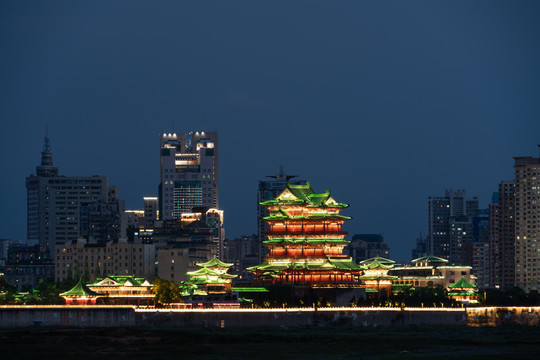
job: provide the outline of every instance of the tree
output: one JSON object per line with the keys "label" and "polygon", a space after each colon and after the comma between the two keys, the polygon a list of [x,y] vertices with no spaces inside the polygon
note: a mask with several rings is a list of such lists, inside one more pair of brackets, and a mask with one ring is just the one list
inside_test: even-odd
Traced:
{"label": "tree", "polygon": [[176,301],[180,301],[182,297],[181,298],[181,293],[179,287],[173,282],[162,279],[156,277],[154,284],[153,291],[155,295],[154,300],[156,304],[168,304]]}

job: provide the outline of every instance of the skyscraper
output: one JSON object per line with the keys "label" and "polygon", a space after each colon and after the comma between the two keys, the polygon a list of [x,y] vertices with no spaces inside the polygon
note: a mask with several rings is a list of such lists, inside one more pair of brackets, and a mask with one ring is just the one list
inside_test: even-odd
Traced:
{"label": "skyscraper", "polygon": [[514,181],[503,181],[499,183],[498,192],[494,194],[492,202],[489,207],[489,229],[490,273],[490,286],[502,289],[514,286],[515,282],[515,207]]}
{"label": "skyscraper", "polygon": [[515,285],[527,291],[536,290],[540,290],[540,157],[514,157],[515,161],[514,167],[515,171],[514,181],[515,191],[515,242],[516,246],[515,251]]}
{"label": "skyscraper", "polygon": [[190,213],[194,207],[218,208],[219,202],[218,139],[218,132],[190,132],[186,134],[160,134],[160,175],[159,198],[159,212],[161,220],[179,220],[182,213]]}
{"label": "skyscraper", "polygon": [[[109,190],[107,178],[102,176],[80,177],[73,177],[59,176],[57,167],[53,166],[52,153],[48,136],[45,136],[42,154],[41,165],[36,167],[36,174],[26,178],[27,198],[27,244],[32,245],[39,244],[42,252],[49,251],[51,255],[54,254],[56,244],[76,239],[80,236],[81,225],[80,220],[81,205],[100,202],[108,203]],[[116,193],[112,190],[111,197]]]}
{"label": "skyscraper", "polygon": [[465,190],[454,191],[451,189],[445,191],[445,197],[428,197],[428,251],[433,255],[447,259],[453,263],[461,263],[462,253],[462,243],[472,241],[472,218],[477,215],[478,205],[478,198],[467,199]]}

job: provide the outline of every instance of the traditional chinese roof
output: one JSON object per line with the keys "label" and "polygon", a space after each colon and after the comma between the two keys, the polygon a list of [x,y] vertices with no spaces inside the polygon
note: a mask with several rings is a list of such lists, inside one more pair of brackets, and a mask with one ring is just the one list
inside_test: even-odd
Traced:
{"label": "traditional chinese roof", "polygon": [[136,287],[149,286],[153,286],[144,278],[136,278],[135,276],[127,275],[121,275],[117,276],[113,275],[109,275],[103,278],[97,278],[95,282],[91,284],[88,284],[88,286],[95,287],[99,287],[122,286],[132,286]]}
{"label": "traditional chinese roof", "polygon": [[220,273],[210,269],[204,267],[195,271],[187,272],[187,275],[192,276],[203,276],[207,275],[214,276],[220,276]]}
{"label": "traditional chinese roof", "polygon": [[221,261],[214,255],[214,257],[210,260],[204,263],[197,263],[196,265],[200,267],[210,267],[219,266],[224,268],[228,268],[233,266],[235,264],[231,263],[225,263]]}
{"label": "traditional chinese roof", "polygon": [[284,238],[284,237],[277,238],[272,236],[269,240],[263,241],[263,243],[268,245],[283,244],[322,244],[327,243],[332,244],[347,244],[351,242],[342,238],[332,238],[324,237],[326,238],[303,237],[288,237]]}
{"label": "traditional chinese roof", "polygon": [[59,296],[64,297],[73,297],[92,296],[97,296],[101,295],[95,292],[91,290],[83,284],[81,278],[78,283],[71,289],[70,290],[63,293],[59,294]]}
{"label": "traditional chinese roof", "polygon": [[287,187],[279,196],[272,200],[261,202],[260,205],[267,206],[284,204],[293,205],[305,205],[311,207],[322,207],[345,208],[349,206],[346,204],[337,202],[331,197],[329,189],[325,193],[319,194],[315,193],[308,182],[304,185],[293,185],[288,182]]}
{"label": "traditional chinese roof", "polygon": [[363,263],[363,265],[367,267],[367,269],[371,270],[380,268],[381,269],[388,270],[392,269],[393,265],[385,265],[381,263],[376,259],[375,260],[368,264],[369,263]]}
{"label": "traditional chinese roof", "polygon": [[419,258],[412,260],[412,263],[424,262],[431,263],[446,263],[450,262],[446,259],[445,259],[431,255],[427,256]]}
{"label": "traditional chinese roof", "polygon": [[232,291],[241,292],[269,292],[269,290],[263,287],[232,287]]}
{"label": "traditional chinese roof", "polygon": [[462,276],[462,278],[457,282],[453,284],[448,286],[449,288],[454,289],[476,289],[477,287],[466,280],[464,276]]}
{"label": "traditional chinese roof", "polygon": [[345,270],[362,270],[365,268],[355,263],[351,258],[335,259],[337,258],[329,258],[322,262],[293,262],[285,264],[270,264],[265,260],[260,265],[247,268],[250,271],[260,271],[278,273],[287,270],[298,270],[319,271],[336,270],[334,269]]}
{"label": "traditional chinese roof", "polygon": [[377,256],[358,262],[362,265],[366,265],[371,263],[375,261],[375,260],[382,264],[386,265],[395,264],[395,261],[385,258]]}
{"label": "traditional chinese roof", "polygon": [[310,214],[306,216],[302,215],[296,216],[291,216],[287,213],[281,209],[279,211],[272,215],[263,218],[263,220],[271,221],[274,220],[301,220],[310,221],[331,220],[346,221],[351,219],[351,217],[344,216],[337,214],[320,213]]}

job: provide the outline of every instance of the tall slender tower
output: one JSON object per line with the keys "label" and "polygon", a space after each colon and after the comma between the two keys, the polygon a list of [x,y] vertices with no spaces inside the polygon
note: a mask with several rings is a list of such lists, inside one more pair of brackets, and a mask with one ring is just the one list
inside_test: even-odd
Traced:
{"label": "tall slender tower", "polygon": [[508,288],[514,286],[515,282],[515,257],[516,253],[515,246],[515,193],[513,181],[503,181],[499,183],[498,192],[494,194],[494,199],[489,207],[489,218],[490,266],[490,286],[502,289]]}
{"label": "tall slender tower", "polygon": [[515,242],[516,246],[515,263],[515,285],[527,291],[536,290],[540,290],[540,156],[538,157],[514,157],[515,161],[514,169],[515,169],[514,183],[515,189]]}
{"label": "tall slender tower", "polygon": [[160,134],[160,174],[159,197],[159,212],[161,220],[179,220],[182,213],[190,213],[194,207],[219,208],[218,136],[218,132],[191,132],[186,134]]}
{"label": "tall slender tower", "polygon": [[[108,178],[99,176],[77,177],[59,176],[57,167],[53,165],[51,148],[49,138],[45,136],[41,162],[40,166],[36,166],[36,175],[31,175],[26,178],[27,198],[27,245],[39,244],[42,252],[48,252],[54,254],[56,245],[76,239],[81,235],[81,208],[85,206],[86,212],[92,211],[89,206],[98,203],[107,203],[109,195]],[[93,224],[87,223],[85,227],[90,228]]]}
{"label": "tall slender tower", "polygon": [[463,243],[468,241],[472,241],[472,218],[477,215],[478,207],[478,198],[467,199],[465,190],[454,191],[451,189],[445,191],[445,197],[428,197],[428,251],[432,255],[444,258],[454,263],[460,263],[462,256],[461,252]]}

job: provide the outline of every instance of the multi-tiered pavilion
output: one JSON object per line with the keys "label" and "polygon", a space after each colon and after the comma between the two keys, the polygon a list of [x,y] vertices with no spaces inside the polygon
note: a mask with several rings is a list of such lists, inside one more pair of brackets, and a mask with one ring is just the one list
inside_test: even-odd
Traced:
{"label": "multi-tiered pavilion", "polygon": [[268,222],[270,229],[267,234],[268,240],[263,243],[271,250],[261,264],[247,269],[254,272],[259,279],[268,281],[274,284],[281,284],[323,286],[348,285],[359,284],[359,276],[363,268],[355,263],[351,258],[343,254],[343,248],[350,242],[344,239],[347,234],[342,228],[343,224],[351,218],[338,213],[349,205],[334,200],[328,190],[324,193],[315,193],[308,182],[304,185],[293,185],[288,183],[287,188],[275,199],[260,203],[269,210],[270,215],[263,219]]}

